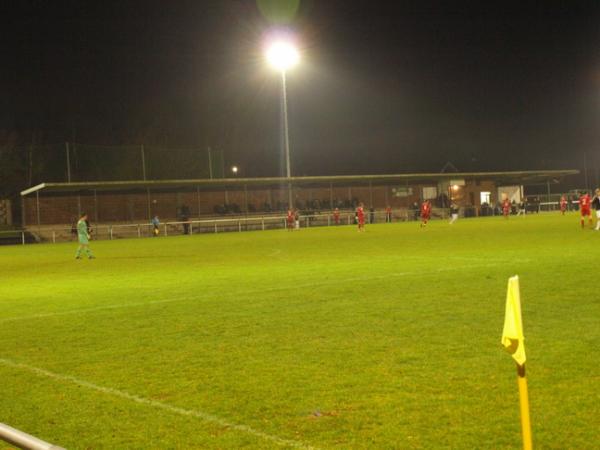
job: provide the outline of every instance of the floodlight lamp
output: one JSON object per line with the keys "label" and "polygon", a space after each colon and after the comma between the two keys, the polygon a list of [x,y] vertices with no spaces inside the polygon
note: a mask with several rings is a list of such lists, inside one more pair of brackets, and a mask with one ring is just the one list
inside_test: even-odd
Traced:
{"label": "floodlight lamp", "polygon": [[270,65],[280,71],[284,72],[297,64],[300,58],[298,51],[292,43],[283,41],[276,41],[270,45],[266,52],[266,57]]}
{"label": "floodlight lamp", "polygon": [[238,171],[238,167],[237,166],[233,166],[231,169],[234,174],[237,174]]}

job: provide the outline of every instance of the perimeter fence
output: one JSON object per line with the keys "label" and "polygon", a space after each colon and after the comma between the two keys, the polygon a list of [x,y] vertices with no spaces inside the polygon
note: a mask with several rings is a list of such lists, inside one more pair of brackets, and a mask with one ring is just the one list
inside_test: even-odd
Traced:
{"label": "perimeter fence", "polygon": [[225,159],[223,150],[210,148],[173,148],[151,145],[123,145],[115,146],[82,144],[65,142],[58,144],[33,144],[25,147],[19,146],[19,153],[26,156],[26,184],[30,186],[43,182],[117,181],[181,179],[224,178],[225,172]]}

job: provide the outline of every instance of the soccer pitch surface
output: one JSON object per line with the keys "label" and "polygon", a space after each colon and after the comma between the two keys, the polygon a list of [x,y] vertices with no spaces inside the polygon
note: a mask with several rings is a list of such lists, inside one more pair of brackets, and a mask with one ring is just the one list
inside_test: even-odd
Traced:
{"label": "soccer pitch surface", "polygon": [[468,219],[452,225],[436,220],[422,230],[417,223],[367,225],[367,231],[359,234],[353,226],[112,241],[91,242],[96,260],[74,260],[76,244],[37,245],[0,248],[0,421],[69,449],[214,448],[521,448],[519,408],[515,363],[500,345],[508,276],[520,275],[534,446],[541,448],[598,448],[600,441],[600,296],[599,292],[600,233],[580,229],[576,215],[547,214],[523,217]]}

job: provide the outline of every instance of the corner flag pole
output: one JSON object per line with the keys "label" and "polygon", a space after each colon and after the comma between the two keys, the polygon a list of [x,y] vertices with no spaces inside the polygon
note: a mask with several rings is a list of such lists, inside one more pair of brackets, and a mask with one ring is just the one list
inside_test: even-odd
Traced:
{"label": "corner flag pole", "polygon": [[523,441],[523,450],[532,450],[532,438],[529,405],[528,390],[525,366],[525,364],[521,365],[517,364],[518,384],[520,403],[521,424]]}
{"label": "corner flag pole", "polygon": [[518,276],[509,277],[506,303],[504,324],[501,342],[516,362],[517,368],[521,423],[523,442],[523,450],[532,450],[532,439],[527,382],[525,365],[526,359],[521,311],[519,280]]}

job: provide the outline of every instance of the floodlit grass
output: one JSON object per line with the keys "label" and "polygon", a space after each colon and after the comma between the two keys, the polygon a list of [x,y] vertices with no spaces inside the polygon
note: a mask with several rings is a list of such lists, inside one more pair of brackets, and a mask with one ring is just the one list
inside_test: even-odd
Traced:
{"label": "floodlit grass", "polygon": [[599,291],[600,233],[580,229],[576,215],[551,215],[463,220],[452,226],[438,220],[422,230],[416,223],[372,225],[361,235],[352,227],[239,233],[132,240],[91,242],[97,260],[74,260],[75,244],[37,245],[0,248],[0,420],[69,449],[214,448],[266,448],[311,446],[317,448],[519,448],[521,444],[515,364],[500,346],[507,278],[519,273],[521,282],[534,443],[539,448],[597,449],[600,442],[600,296]]}

